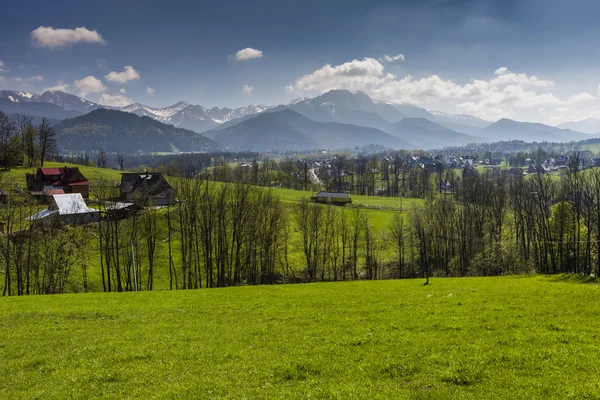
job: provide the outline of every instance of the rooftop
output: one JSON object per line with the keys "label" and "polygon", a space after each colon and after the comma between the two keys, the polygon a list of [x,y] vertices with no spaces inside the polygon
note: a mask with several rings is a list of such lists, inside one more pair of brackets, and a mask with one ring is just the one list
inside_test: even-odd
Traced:
{"label": "rooftop", "polygon": [[348,198],[350,197],[348,193],[344,193],[328,192],[320,192],[316,194],[315,197],[322,197],[341,198]]}

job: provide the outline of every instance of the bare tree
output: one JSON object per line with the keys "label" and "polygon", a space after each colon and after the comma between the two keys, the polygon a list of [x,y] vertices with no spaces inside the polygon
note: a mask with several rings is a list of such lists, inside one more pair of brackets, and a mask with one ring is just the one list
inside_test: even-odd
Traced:
{"label": "bare tree", "polygon": [[0,111],[0,155],[4,164],[5,170],[9,171],[14,159],[14,147],[16,140],[17,140],[15,126],[14,122],[9,119],[7,115],[6,115]]}
{"label": "bare tree", "polygon": [[119,168],[121,171],[124,170],[124,156],[122,154],[118,154],[117,156],[117,160],[119,167]]}
{"label": "bare tree", "polygon": [[56,149],[56,140],[55,138],[56,134],[50,123],[47,118],[44,117],[38,126],[38,140],[40,160],[41,166],[43,167],[46,156],[52,152]]}
{"label": "bare tree", "polygon": [[107,154],[104,149],[100,149],[99,154],[97,161],[97,163],[98,167],[102,168],[106,168],[108,164],[108,158]]}

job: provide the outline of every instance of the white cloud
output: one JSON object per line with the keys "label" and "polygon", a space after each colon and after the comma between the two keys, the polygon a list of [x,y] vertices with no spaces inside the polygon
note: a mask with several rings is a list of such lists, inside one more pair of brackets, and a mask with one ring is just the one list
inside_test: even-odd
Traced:
{"label": "white cloud", "polygon": [[[511,84],[519,84],[524,86],[537,87],[550,87],[554,86],[554,81],[542,80],[533,75],[534,76],[529,76],[525,74],[521,73],[517,74],[512,72],[505,67],[497,69],[495,73],[498,76],[490,81],[493,86],[497,86]],[[503,71],[499,75],[498,73],[499,69]]]}
{"label": "white cloud", "polygon": [[140,75],[133,67],[129,65],[124,67],[124,72],[118,72],[112,71],[107,75],[105,77],[106,80],[111,82],[124,84],[132,80],[140,79]]}
{"label": "white cloud", "polygon": [[251,59],[262,58],[264,53],[260,50],[255,49],[251,48],[246,48],[236,52],[235,57],[236,60],[241,61],[246,61]]}
{"label": "white cloud", "polygon": [[385,55],[379,59],[379,61],[384,62],[388,62],[403,61],[405,60],[405,56],[403,54],[399,54],[395,56],[393,56]]}
{"label": "white cloud", "polygon": [[123,107],[131,104],[134,102],[129,98],[124,95],[125,94],[113,95],[102,93],[99,102],[103,105],[115,107]]}
{"label": "white cloud", "polygon": [[47,27],[41,26],[30,33],[32,44],[37,47],[46,47],[51,49],[68,46],[78,43],[90,43],[105,44],[105,41],[97,31],[88,29],[84,27],[78,27],[74,29],[56,29],[52,27]]}
{"label": "white cloud", "polygon": [[67,84],[63,84],[62,82],[58,82],[57,85],[44,89],[44,91],[51,91],[49,92],[56,91],[60,91],[65,92],[69,89],[69,85]]}
{"label": "white cloud", "polygon": [[287,87],[286,89],[295,93],[304,95],[319,94],[334,89],[364,90],[382,86],[386,78],[384,74],[384,66],[379,62],[372,58],[366,58],[363,60],[355,60],[336,66],[326,65],[310,74],[305,75],[298,79],[294,84]]}
{"label": "white cloud", "polygon": [[125,95],[126,93],[126,89],[122,88],[119,90],[119,92],[120,94]]}
{"label": "white cloud", "polygon": [[154,89],[150,87],[146,87],[146,92],[148,95],[152,95],[156,92],[155,91]]}
{"label": "white cloud", "polygon": [[589,101],[594,100],[597,98],[587,92],[582,92],[577,94],[569,96],[564,103],[569,104],[575,104]]}
{"label": "white cloud", "polygon": [[107,89],[100,80],[95,77],[90,75],[80,80],[74,80],[73,85],[79,89],[80,95],[84,97],[88,94],[93,93],[100,93],[106,91]]}
{"label": "white cloud", "polygon": [[3,61],[0,60],[0,73],[4,73],[9,71],[3,68],[5,67],[5,66]]}
{"label": "white cloud", "polygon": [[376,99],[402,103],[410,103],[419,105],[425,108],[449,112],[468,113],[490,120],[502,117],[528,119],[541,118],[539,108],[549,112],[558,107],[571,107],[595,100],[594,96],[586,92],[563,97],[553,92],[556,82],[521,73],[514,73],[506,67],[499,67],[489,79],[475,79],[463,84],[435,75],[416,78],[410,75],[400,76],[387,72],[383,63],[373,58],[365,58],[361,60],[354,60],[338,65],[326,65],[297,79],[294,83],[285,87],[286,91],[303,96],[317,95],[333,89],[362,90]]}
{"label": "white cloud", "polygon": [[251,86],[246,84],[243,86],[242,93],[243,95],[248,96],[252,95],[253,91],[254,88]]}

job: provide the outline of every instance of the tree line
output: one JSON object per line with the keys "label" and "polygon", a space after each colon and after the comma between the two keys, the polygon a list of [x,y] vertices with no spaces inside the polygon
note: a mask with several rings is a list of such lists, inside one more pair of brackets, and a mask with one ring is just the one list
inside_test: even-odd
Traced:
{"label": "tree line", "polygon": [[0,162],[5,170],[10,170],[10,168],[16,165],[23,165],[25,160],[30,167],[38,164],[43,166],[49,155],[53,154],[56,149],[56,135],[52,126],[47,118],[42,118],[38,125],[34,125],[31,117],[21,113],[9,116],[0,111]]}
{"label": "tree line", "polygon": [[[451,276],[483,276],[528,272],[597,275],[600,271],[600,169],[579,170],[576,159],[560,176],[534,174],[519,178],[488,173],[463,175],[457,183],[457,190],[445,193],[430,190],[424,200],[412,201],[409,208],[386,213],[391,217],[382,224],[376,212],[364,207],[315,204],[307,199],[295,202],[282,202],[276,190],[240,183],[227,184],[202,177],[170,178],[179,195],[177,205],[160,208],[153,207],[150,198],[142,196],[136,200],[138,211],[118,209],[113,201],[119,190],[111,182],[95,182],[93,192],[104,219],[85,226],[42,225],[29,223],[25,218],[41,208],[16,190],[7,191],[0,212],[4,232],[0,237],[0,272],[3,276],[3,295],[41,294],[86,291],[122,291],[168,289],[190,289],[278,283]],[[429,183],[436,188],[438,180],[434,176]]]}

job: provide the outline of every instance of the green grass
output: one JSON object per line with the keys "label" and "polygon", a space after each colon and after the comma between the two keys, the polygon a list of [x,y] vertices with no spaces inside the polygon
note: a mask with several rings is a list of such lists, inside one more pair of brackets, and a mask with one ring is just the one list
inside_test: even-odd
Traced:
{"label": "green grass", "polygon": [[[107,180],[111,182],[121,182],[121,171],[111,169],[95,167],[91,167],[68,163],[48,162],[44,162],[44,168],[60,168],[66,166],[79,168],[83,175],[89,180],[93,182],[103,180]],[[7,182],[14,181],[16,184],[26,188],[26,173],[36,173],[37,167],[14,167],[9,171],[0,171],[0,180],[3,182]]]}
{"label": "green grass", "polygon": [[580,399],[600,397],[600,365],[597,322],[600,315],[599,289],[595,283],[573,283],[570,278],[536,277],[433,279],[431,286],[423,286],[421,280],[333,283],[233,288],[195,291],[62,295],[0,299],[0,399],[41,398],[45,399],[86,398],[364,398],[476,398]]}

